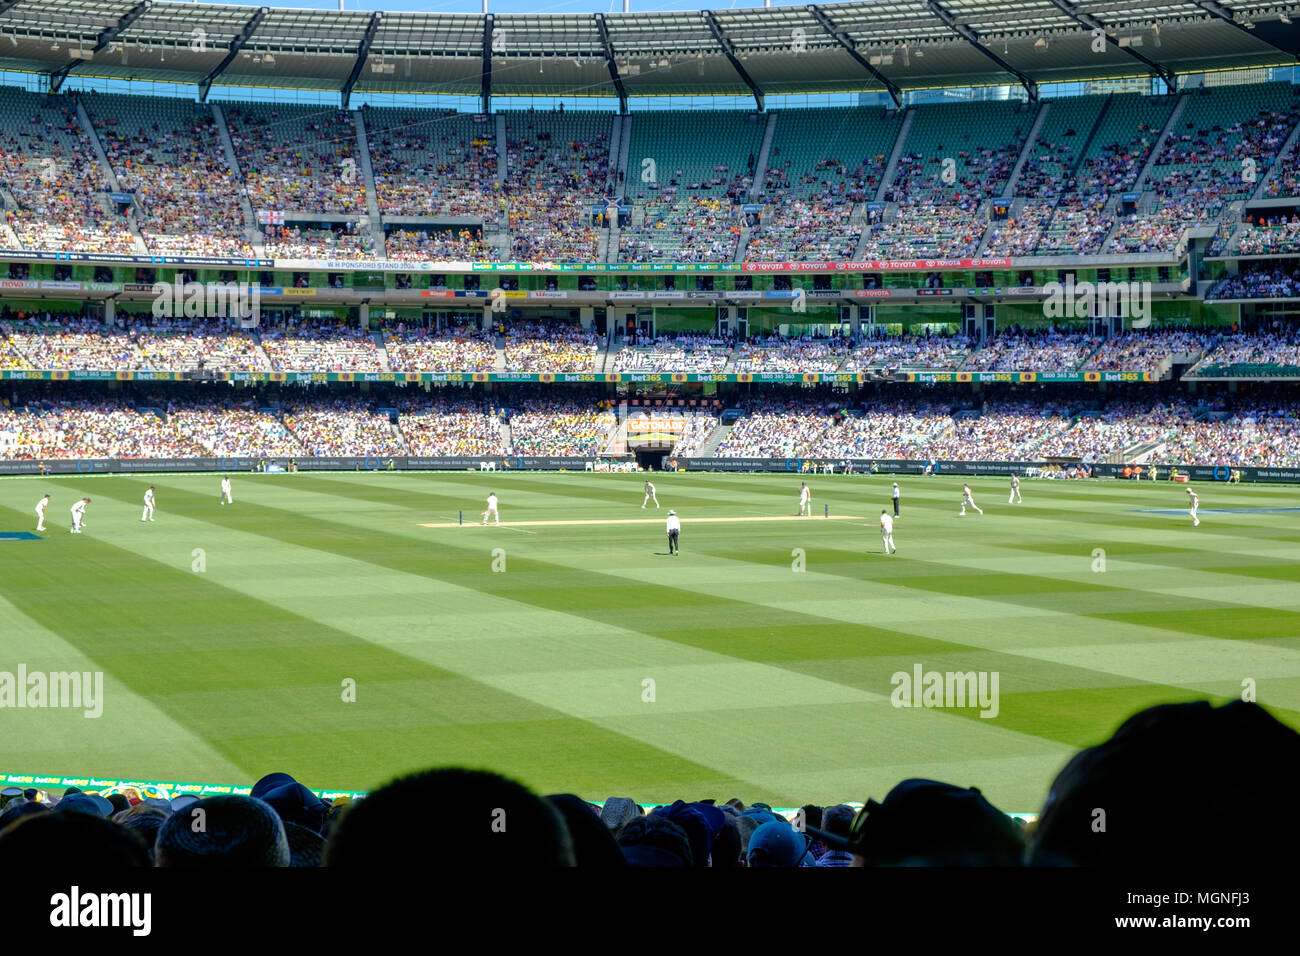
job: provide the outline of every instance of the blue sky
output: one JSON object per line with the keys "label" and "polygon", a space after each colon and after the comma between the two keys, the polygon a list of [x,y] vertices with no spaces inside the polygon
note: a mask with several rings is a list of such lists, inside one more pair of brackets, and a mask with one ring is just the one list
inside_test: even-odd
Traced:
{"label": "blue sky", "polygon": [[[621,12],[623,0],[518,0],[489,0],[489,11],[496,13],[570,13]],[[417,11],[451,13],[481,13],[481,0],[345,0],[345,9],[352,10]],[[711,2],[696,0],[631,0],[631,10],[635,12],[676,11],[763,6],[761,0],[718,0]],[[337,9],[337,0],[271,0],[268,6],[322,9]],[[807,0],[772,0],[772,5],[803,5]],[[257,0],[242,0],[235,5],[258,5]],[[214,0],[222,4],[234,0]]]}

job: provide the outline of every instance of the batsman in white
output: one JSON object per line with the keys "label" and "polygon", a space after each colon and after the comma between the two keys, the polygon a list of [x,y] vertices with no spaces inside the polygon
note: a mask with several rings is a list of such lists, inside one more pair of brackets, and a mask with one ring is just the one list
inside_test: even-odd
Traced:
{"label": "batsman in white", "polygon": [[482,513],[483,521],[483,526],[487,526],[489,516],[494,517],[496,525],[499,525],[498,500],[495,493],[490,493],[487,499],[487,510]]}
{"label": "batsman in white", "polygon": [[806,483],[801,483],[799,503],[799,516],[811,516],[811,493]]}

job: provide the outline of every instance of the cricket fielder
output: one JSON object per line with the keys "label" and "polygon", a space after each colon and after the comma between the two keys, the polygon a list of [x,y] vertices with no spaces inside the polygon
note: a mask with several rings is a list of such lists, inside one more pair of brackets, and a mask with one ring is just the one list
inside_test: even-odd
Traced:
{"label": "cricket fielder", "polygon": [[1018,476],[1013,474],[1010,480],[1010,486],[1011,490],[1009,498],[1009,504],[1014,503],[1023,503],[1020,494],[1020,480]]}
{"label": "cricket fielder", "polygon": [[967,503],[983,516],[983,511],[974,503],[971,490],[968,485],[963,484],[962,510],[959,516],[965,516]]}
{"label": "cricket fielder", "polygon": [[141,521],[155,521],[153,515],[155,502],[154,497],[155,486],[149,486],[144,495],[144,506]]}
{"label": "cricket fielder", "polygon": [[494,517],[496,525],[499,525],[498,500],[495,493],[490,493],[487,499],[487,510],[482,513],[483,521],[483,526],[487,526],[489,516]]}
{"label": "cricket fielder", "polygon": [[47,494],[39,501],[35,507],[35,511],[38,517],[38,525],[37,532],[45,531],[44,522],[46,510],[51,496]]}
{"label": "cricket fielder", "polygon": [[885,554],[895,553],[897,549],[894,544],[893,537],[893,519],[886,511],[882,509],[880,524]]}
{"label": "cricket fielder", "polygon": [[76,501],[71,507],[71,513],[73,526],[70,533],[82,533],[82,526],[84,514],[87,505],[91,499],[87,497]]}
{"label": "cricket fielder", "polygon": [[1199,496],[1189,487],[1186,492],[1189,495],[1190,509],[1189,513],[1193,520],[1194,527],[1199,525],[1198,511],[1199,505]]}
{"label": "cricket fielder", "polygon": [[900,489],[898,483],[894,482],[892,486],[892,492],[893,514],[895,517],[899,516],[900,498]]}
{"label": "cricket fielder", "polygon": [[229,477],[223,477],[221,481],[221,505],[233,504],[233,500],[231,490],[231,483]]}
{"label": "cricket fielder", "polygon": [[799,516],[811,516],[811,493],[806,483],[801,483],[799,506]]}
{"label": "cricket fielder", "polygon": [[644,484],[645,498],[641,509],[645,509],[647,503],[653,500],[657,509],[661,506],[657,500],[655,488],[653,483],[648,480]]}
{"label": "cricket fielder", "polygon": [[673,556],[677,556],[679,552],[678,541],[680,530],[680,522],[674,511],[670,509],[667,521],[666,529],[668,538],[669,554]]}

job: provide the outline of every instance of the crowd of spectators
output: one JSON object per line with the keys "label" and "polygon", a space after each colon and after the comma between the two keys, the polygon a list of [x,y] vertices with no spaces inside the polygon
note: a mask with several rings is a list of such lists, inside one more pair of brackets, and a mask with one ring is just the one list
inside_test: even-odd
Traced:
{"label": "crowd of spectators", "polygon": [[134,193],[134,211],[147,247],[157,253],[248,257],[253,251],[245,234],[244,217],[239,198],[241,186],[227,164],[211,109],[197,105],[183,122],[168,116],[132,123],[96,112],[95,124],[103,149],[123,191]]}
{"label": "crowd of spectators", "polygon": [[1054,431],[1037,450],[1044,457],[1078,458],[1089,463],[1104,461],[1111,455],[1142,444],[1155,442],[1191,419],[1194,411],[1185,400],[1157,403],[1134,401],[1113,402],[1097,413],[1081,413],[1067,429]]}
{"label": "crowd of spectators", "polygon": [[1209,332],[1189,330],[1133,330],[1106,340],[1086,362],[1085,368],[1099,370],[1153,371],[1170,355],[1198,355],[1213,344],[1218,336]]}
{"label": "crowd of spectators", "polygon": [[498,261],[499,254],[496,248],[470,229],[431,231],[412,230],[397,228],[386,233],[386,255],[388,259],[408,261]]}
{"label": "crowd of spectators", "polygon": [[1251,263],[1244,264],[1237,275],[1226,277],[1210,289],[1207,299],[1280,298],[1300,298],[1300,267],[1279,265],[1271,266]]}
{"label": "crowd of spectators", "polygon": [[594,332],[575,326],[566,326],[556,323],[515,322],[507,327],[504,355],[506,371],[531,373],[554,372],[578,373],[594,371],[599,339]]}
{"label": "crowd of spectators", "polygon": [[313,228],[296,225],[269,225],[265,227],[265,240],[264,247],[269,257],[288,259],[350,259],[361,260],[375,258],[369,230],[358,230],[355,224],[330,228]]}
{"label": "crowd of spectators", "polygon": [[366,189],[360,161],[355,123],[349,111],[333,109],[312,110],[249,105],[227,107],[228,129],[244,177],[246,194],[255,210],[364,214],[366,210]]}
{"label": "crowd of spectators", "polygon": [[373,410],[370,405],[360,399],[348,397],[291,404],[283,413],[284,422],[301,444],[306,454],[317,456],[363,456],[386,457],[404,454],[401,436],[387,414]]}
{"label": "crowd of spectators", "polygon": [[690,457],[699,454],[721,421],[713,415],[695,413],[687,416],[685,427],[673,446],[672,452],[673,456]]}
{"label": "crowd of spectators", "polygon": [[1221,338],[1205,357],[1200,367],[1246,365],[1274,366],[1300,368],[1300,332],[1293,328],[1284,328],[1277,330],[1234,335]]}
{"label": "crowd of spectators", "polygon": [[1088,356],[1102,344],[1101,338],[1084,333],[1059,331],[1054,327],[1043,330],[1021,330],[1014,328],[999,333],[981,348],[972,353],[962,369],[969,371],[1006,371],[1027,370],[1064,372],[1077,370]]}
{"label": "crowd of spectators", "polygon": [[[248,792],[201,797],[144,784],[87,791],[71,786],[56,795],[34,787],[6,789],[0,817],[0,864],[15,872],[38,872],[52,860],[72,860],[97,872],[151,867],[233,871],[266,867],[331,867],[367,874],[391,872],[417,858],[433,867],[500,873],[534,872],[555,869],[901,867],[1083,867],[1123,874],[1159,863],[1174,870],[1257,868],[1300,849],[1300,826],[1290,812],[1291,775],[1242,773],[1241,767],[1288,767],[1300,759],[1300,734],[1254,702],[1191,702],[1156,705],[1129,716],[1108,739],[1075,753],[1051,781],[1044,781],[1045,803],[1030,825],[996,807],[979,789],[918,778],[903,779],[877,800],[862,792],[847,796],[863,806],[810,804],[781,813],[766,803],[717,796],[645,807],[633,798],[608,796],[598,805],[570,792],[543,797],[516,781],[489,771],[447,767],[406,774],[359,798],[311,790],[285,771],[266,774]],[[1213,793],[1228,806],[1252,806],[1268,822],[1268,840],[1243,839],[1240,822],[1205,818],[1204,794]],[[1096,807],[1105,807],[1111,819],[1141,819],[1140,826],[1119,828],[1105,841],[1092,838]],[[412,806],[444,823],[436,828],[410,826]],[[504,819],[510,826],[488,832],[488,822]]]}
{"label": "crowd of spectators", "polygon": [[507,450],[502,436],[500,412],[484,401],[465,396],[435,397],[404,401],[400,407],[399,426],[412,456],[502,456]]}
{"label": "crowd of spectators", "polygon": [[645,204],[644,219],[640,224],[627,226],[620,231],[619,260],[625,262],[730,262],[736,260],[742,227],[737,208],[722,198],[690,196],[677,200],[674,193]]}
{"label": "crowd of spectators", "polygon": [[302,321],[282,327],[262,327],[259,334],[273,371],[375,371],[383,368],[380,351],[370,330],[339,322]]}
{"label": "crowd of spectators", "polygon": [[609,156],[606,134],[593,134],[593,138],[564,141],[541,123],[535,114],[519,114],[508,122],[506,195],[513,261],[594,262],[597,258],[599,238],[589,221],[591,206],[603,193],[608,174]]}
{"label": "crowd of spectators", "polygon": [[789,373],[800,372],[829,373],[837,371],[848,354],[849,340],[838,336],[828,338],[801,336],[766,335],[757,337],[737,345],[733,365],[736,372],[755,373]]}
{"label": "crowd of spectators", "polygon": [[492,333],[465,326],[441,329],[422,327],[408,327],[403,323],[384,329],[384,340],[391,370],[402,372],[488,372],[494,368],[497,354]]}
{"label": "crowd of spectators", "polygon": [[640,338],[620,349],[614,359],[613,371],[716,373],[724,372],[732,347],[732,339],[708,332],[682,332],[678,333],[664,333],[645,339]]}
{"label": "crowd of spectators", "polygon": [[495,220],[499,215],[501,195],[497,187],[498,154],[487,126],[467,127],[452,110],[427,119],[427,113],[405,115],[385,112],[384,118],[376,123],[373,112],[367,111],[367,137],[379,206],[386,216],[472,216]]}
{"label": "crowd of spectators", "polygon": [[849,221],[854,205],[840,200],[810,200],[792,197],[770,199],[759,224],[752,231],[744,259],[754,261],[831,261],[851,259],[857,247],[862,231],[861,223]]}
{"label": "crowd of spectators", "polygon": [[1293,212],[1289,217],[1284,215],[1268,216],[1261,214],[1257,216],[1247,215],[1239,229],[1234,249],[1240,256],[1300,253],[1300,213]]}
{"label": "crowd of spectators", "polygon": [[304,454],[304,448],[289,430],[284,421],[274,409],[259,407],[255,401],[226,400],[221,402],[169,404],[167,414],[169,424],[178,433],[200,448],[204,457],[235,458],[293,457]]}
{"label": "crowd of spectators", "polygon": [[551,396],[532,399],[521,409],[515,409],[509,419],[510,439],[509,454],[525,456],[595,456],[601,451],[617,424],[616,416],[612,411],[597,406],[588,400]]}
{"label": "crowd of spectators", "polygon": [[845,368],[854,371],[871,367],[888,369],[913,368],[956,370],[966,361],[975,345],[967,336],[958,334],[933,334],[870,338],[853,348]]}

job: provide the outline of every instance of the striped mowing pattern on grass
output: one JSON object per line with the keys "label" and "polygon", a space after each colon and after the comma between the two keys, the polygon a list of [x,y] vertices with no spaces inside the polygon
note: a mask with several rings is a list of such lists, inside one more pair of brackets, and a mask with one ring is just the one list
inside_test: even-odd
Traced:
{"label": "striped mowing pattern on grass", "polygon": [[[284,769],[315,788],[364,792],[403,772],[454,763],[510,774],[541,793],[572,791],[596,801],[623,794],[649,804],[712,797],[787,806],[880,798],[901,779],[918,775],[981,788],[1003,810],[1037,811],[1056,772],[1078,748],[1104,740],[1131,712],[1162,701],[1240,698],[1245,681],[1278,718],[1300,727],[1300,522],[1291,513],[1213,513],[1207,508],[1291,508],[1300,496],[1289,486],[1203,486],[1200,528],[1181,510],[1186,486],[1088,482],[1025,482],[1023,505],[1006,505],[1004,479],[970,480],[985,515],[959,516],[961,478],[904,479],[895,555],[882,555],[874,515],[892,506],[885,476],[823,476],[810,481],[816,510],[857,520],[796,519],[799,481],[785,476],[673,474],[656,476],[662,511],[643,517],[641,476],[601,474],[312,474],[236,476],[234,506],[220,506],[215,476],[29,478],[0,483],[0,530],[32,531],[36,499],[53,495],[41,545],[0,549],[0,671],[103,670],[104,715],[86,720],[78,710],[16,709],[5,711],[7,771],[56,766],[89,778],[248,781]],[[897,673],[998,673],[1000,701],[994,718],[973,707],[894,707]],[[462,510],[477,520],[489,491],[499,495],[503,519],[534,529],[426,527]],[[681,556],[669,560],[662,523],[670,506],[682,516]],[[86,534],[67,535],[67,504],[91,494]],[[139,523],[140,498],[148,484],[157,485],[157,523]]]}

